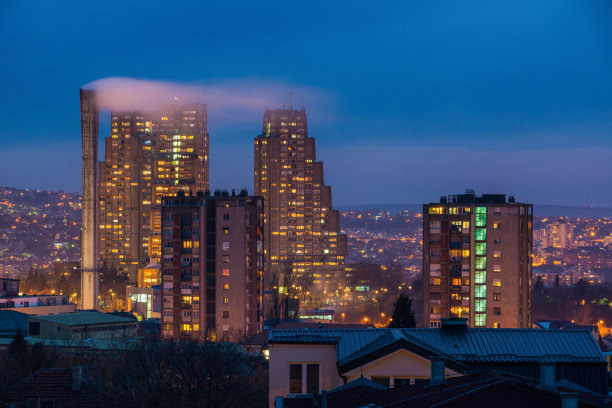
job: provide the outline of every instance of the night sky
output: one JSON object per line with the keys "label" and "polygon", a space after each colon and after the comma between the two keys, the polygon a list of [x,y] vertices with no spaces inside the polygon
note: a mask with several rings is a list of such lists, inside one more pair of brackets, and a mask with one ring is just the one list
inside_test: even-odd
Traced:
{"label": "night sky", "polygon": [[[134,77],[142,79],[172,81],[183,86],[217,87],[257,99],[269,87],[276,91],[260,99],[289,105],[289,91],[295,107],[306,105],[310,135],[316,138],[318,158],[324,161],[326,183],[332,186],[334,205],[377,203],[422,203],[472,187],[476,192],[507,193],[530,203],[612,207],[612,3],[608,0],[389,2],[288,1],[278,2],[207,2],[103,1],[28,2],[20,0],[0,0],[0,186],[80,191],[81,151],[78,89],[87,83],[106,77]],[[212,188],[253,188],[253,138],[260,133],[264,107],[231,107],[203,98],[210,110]],[[107,112],[102,113],[101,138],[109,132]]]}

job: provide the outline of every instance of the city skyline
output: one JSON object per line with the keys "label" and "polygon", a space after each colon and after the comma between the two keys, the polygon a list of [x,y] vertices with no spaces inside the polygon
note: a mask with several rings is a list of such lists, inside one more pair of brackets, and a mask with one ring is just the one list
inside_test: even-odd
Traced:
{"label": "city skyline", "polygon": [[[113,5],[101,11],[94,5],[73,5],[51,9],[42,4],[32,10],[13,2],[2,2],[0,31],[8,58],[14,63],[0,67],[0,76],[11,78],[0,101],[5,126],[0,133],[0,185],[49,190],[80,191],[80,178],[78,105],[75,101],[78,88],[91,81],[112,76],[146,78],[230,89],[242,96],[267,84],[276,88],[273,109],[284,105],[305,106],[310,114],[310,128],[317,135],[319,156],[326,165],[327,184],[334,186],[335,205],[390,203],[417,203],[437,200],[439,192],[473,187],[478,192],[506,192],[531,203],[611,207],[612,194],[598,187],[612,175],[607,160],[612,149],[608,136],[612,81],[607,76],[612,60],[606,42],[611,30],[604,24],[611,7],[606,3],[517,3],[512,9],[473,1],[472,7],[404,4],[392,15],[386,10],[348,10],[338,5],[300,9],[291,22],[278,18],[281,12],[274,4],[236,14],[222,7],[195,6],[192,15],[156,7],[140,7],[144,17],[125,24],[115,19],[108,31],[105,23]],[[251,140],[266,105],[257,109],[221,110],[214,100],[201,100],[210,107],[211,159],[211,187],[252,188]],[[142,31],[144,21],[163,17],[172,22],[188,21],[180,62],[144,64],[138,53],[128,55],[111,45],[121,36],[142,44],[144,52],[169,50],[182,35]],[[267,46],[270,36],[254,28],[274,20],[290,33],[274,49]],[[301,48],[304,64],[286,63],[284,50]],[[54,26],[56,13],[69,16],[92,14],[91,19],[66,18],[63,29]],[[101,135],[108,136],[111,122],[107,111],[100,115]],[[84,53],[83,41],[100,38],[89,53]],[[119,7],[127,15],[137,9],[137,5]],[[304,26],[306,30],[289,30],[294,25]],[[195,24],[203,15],[207,24]],[[336,34],[327,45],[328,32]],[[37,70],[42,61],[48,70]],[[452,162],[461,161],[460,172]],[[227,160],[236,155],[244,160]]]}

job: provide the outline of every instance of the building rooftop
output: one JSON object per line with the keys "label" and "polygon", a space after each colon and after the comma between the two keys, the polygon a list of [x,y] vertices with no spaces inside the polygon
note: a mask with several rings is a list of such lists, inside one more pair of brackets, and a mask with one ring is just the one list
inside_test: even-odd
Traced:
{"label": "building rooftop", "polygon": [[[470,407],[510,408],[523,405],[554,408],[562,406],[563,397],[577,398],[576,407],[598,407],[606,404],[608,396],[595,394],[569,383],[559,383],[553,388],[542,387],[538,381],[491,371],[487,371],[447,379],[444,383],[433,385],[428,382],[391,388],[380,389],[379,385],[368,380],[360,379],[330,391],[326,395],[326,406],[330,408],[385,407]],[[313,396],[300,396],[277,399],[277,407],[286,408],[305,408],[313,406]],[[318,394],[317,406],[323,406],[322,394]]]}
{"label": "building rooftop", "polygon": [[28,329],[28,319],[29,315],[15,311],[9,310],[0,310],[0,337],[13,337],[19,329],[26,336]]}
{"label": "building rooftop", "polygon": [[[417,347],[436,351],[442,355],[450,356],[454,360],[461,363],[474,362],[574,362],[605,363],[606,361],[598,345],[589,330],[559,330],[463,328],[445,328],[420,329],[350,329],[328,330],[324,329],[310,330],[270,330],[269,343],[331,343],[336,344],[338,362],[346,363],[352,358],[363,356],[360,351],[368,347],[366,351],[372,352],[371,348],[385,347],[395,340],[410,343]],[[386,340],[376,341],[386,335]]]}
{"label": "building rooftop", "polygon": [[84,312],[67,313],[54,315],[32,316],[31,319],[41,320],[73,326],[115,323],[133,323],[135,320],[108,314],[90,311],[82,311]]}

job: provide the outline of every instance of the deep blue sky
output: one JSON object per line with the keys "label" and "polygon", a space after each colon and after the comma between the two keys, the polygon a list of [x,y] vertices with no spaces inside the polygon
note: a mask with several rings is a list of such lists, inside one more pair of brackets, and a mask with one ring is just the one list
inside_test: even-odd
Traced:
{"label": "deep blue sky", "polygon": [[[86,83],[103,77],[120,76],[177,81],[181,83],[277,83],[294,90],[294,105],[305,104],[309,117],[309,134],[317,139],[318,157],[325,162],[326,182],[331,185],[335,204],[380,203],[419,203],[472,188],[479,192],[507,192],[526,202],[612,207],[612,4],[609,0],[356,2],[305,1],[297,2],[191,2],[117,1],[27,2],[19,0],[0,0],[0,185],[46,189],[80,190],[80,137],[78,89]],[[262,112],[251,112],[236,118],[210,115],[212,187],[252,187],[252,141],[261,129]],[[108,120],[103,118],[102,136],[106,134]],[[216,101],[204,100],[212,107]]]}

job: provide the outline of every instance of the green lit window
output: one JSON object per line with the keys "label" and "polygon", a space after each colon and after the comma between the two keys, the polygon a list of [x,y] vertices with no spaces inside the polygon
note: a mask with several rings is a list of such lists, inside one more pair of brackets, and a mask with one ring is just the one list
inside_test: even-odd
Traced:
{"label": "green lit window", "polygon": [[476,243],[475,246],[475,255],[479,255],[486,256],[486,243]]}
{"label": "green lit window", "polygon": [[475,231],[475,240],[478,241],[485,241],[486,239],[486,229],[484,228],[476,228]]}
{"label": "green lit window", "polygon": [[475,226],[478,227],[482,227],[486,226],[486,214],[475,214]]}
{"label": "green lit window", "polygon": [[475,273],[474,282],[477,284],[482,284],[486,283],[486,272],[483,270],[476,270]]}
{"label": "green lit window", "polygon": [[475,257],[475,269],[486,269],[486,257]]}
{"label": "green lit window", "polygon": [[486,299],[476,299],[474,304],[476,313],[482,312],[486,312]]}
{"label": "green lit window", "polygon": [[476,314],[475,317],[475,326],[480,327],[486,326],[486,314]]}
{"label": "green lit window", "polygon": [[475,207],[475,213],[478,214],[485,214],[486,216],[487,210],[486,212],[486,207]]}
{"label": "green lit window", "polygon": [[486,297],[486,285],[476,285],[474,286],[475,290],[475,298],[482,298]]}

